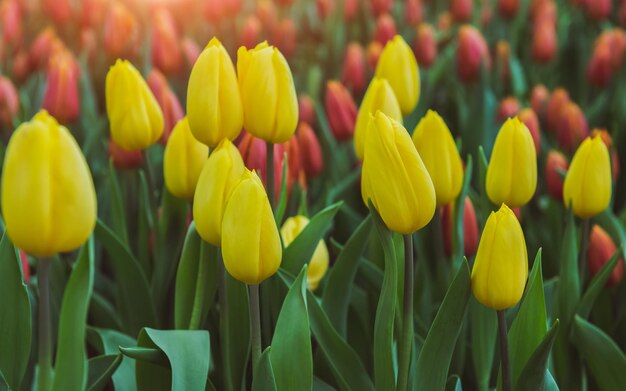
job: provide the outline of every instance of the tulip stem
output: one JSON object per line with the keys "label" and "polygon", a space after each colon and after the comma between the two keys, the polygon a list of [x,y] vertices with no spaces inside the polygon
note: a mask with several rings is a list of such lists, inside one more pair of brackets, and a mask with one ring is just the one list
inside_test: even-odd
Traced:
{"label": "tulip stem", "polygon": [[250,297],[250,313],[252,328],[251,343],[253,376],[256,375],[256,369],[261,353],[261,328],[260,317],[259,294],[259,284],[253,284],[249,285]]}
{"label": "tulip stem", "polygon": [[275,198],[274,192],[275,188],[274,181],[275,183],[274,162],[274,144],[267,141],[266,146],[266,168],[267,188],[267,192],[270,203],[272,210],[274,210]]}
{"label": "tulip stem", "polygon": [[38,318],[38,330],[39,334],[38,349],[38,391],[46,391],[50,390],[52,381],[52,346],[51,329],[50,298],[49,271],[51,259],[41,259],[38,264],[38,279],[39,295]]}
{"label": "tulip stem", "polygon": [[403,319],[402,332],[399,350],[399,361],[398,386],[397,390],[402,391],[407,390],[413,335],[413,307],[414,275],[413,239],[412,234],[403,235],[404,241],[405,260],[404,281],[403,312]]}
{"label": "tulip stem", "polygon": [[585,267],[589,241],[590,231],[590,219],[587,218],[583,219],[581,224],[582,228],[581,239],[581,244],[579,256],[579,273],[581,285],[584,281]]}
{"label": "tulip stem", "polygon": [[511,379],[509,359],[508,346],[507,326],[506,321],[505,314],[504,310],[497,310],[498,323],[499,327],[500,345],[501,361],[502,383],[502,391],[511,391]]}
{"label": "tulip stem", "polygon": [[189,327],[190,330],[197,330],[202,326],[206,292],[206,282],[209,277],[207,267],[205,260],[205,253],[208,249],[207,248],[208,244],[206,242],[202,241],[200,245],[200,250],[199,254],[196,285],[190,322]]}

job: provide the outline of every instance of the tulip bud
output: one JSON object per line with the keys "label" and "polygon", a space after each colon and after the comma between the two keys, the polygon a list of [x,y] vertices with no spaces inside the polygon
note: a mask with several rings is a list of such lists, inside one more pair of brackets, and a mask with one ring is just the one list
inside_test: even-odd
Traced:
{"label": "tulip bud", "polygon": [[562,108],[559,120],[556,127],[558,140],[561,147],[568,151],[572,151],[579,145],[582,140],[588,136],[588,124],[583,112],[578,105],[572,102],[568,102]]}
{"label": "tulip bud", "polygon": [[564,184],[563,175],[568,171],[569,164],[565,156],[557,150],[551,150],[547,155],[544,175],[549,195],[560,202],[563,198],[563,182]]}
{"label": "tulip bud", "polygon": [[473,0],[451,0],[450,7],[450,12],[455,21],[459,23],[469,22],[472,16],[473,4]]}
{"label": "tulip bud", "polygon": [[31,63],[37,68],[43,68],[47,67],[50,59],[54,54],[64,49],[64,44],[58,36],[53,28],[48,27],[39,33],[33,42],[30,49]]}
{"label": "tulip bud", "polygon": [[283,20],[274,28],[273,33],[273,42],[278,50],[286,57],[290,57],[294,54],[296,47],[296,36],[297,32],[293,20],[290,18],[288,18]]}
{"label": "tulip bud", "polygon": [[239,181],[234,187],[226,205],[222,225],[222,232],[228,233],[222,236],[221,242],[224,264],[226,269],[232,277],[248,284],[258,284],[275,274],[279,267],[282,259],[282,248],[279,233],[267,195],[259,177],[254,173],[246,170]]}
{"label": "tulip bud", "polygon": [[42,4],[45,15],[51,18],[56,23],[60,25],[69,22],[72,16],[72,10],[70,0],[43,0]]}
{"label": "tulip bud", "polygon": [[[463,227],[464,247],[463,254],[467,257],[473,256],[476,252],[478,245],[478,225],[473,204],[469,196],[466,196],[464,203]],[[449,257],[453,255],[454,211],[455,202],[445,205],[442,209],[441,219],[442,221],[442,230],[445,254]]]}
{"label": "tulip bud", "polygon": [[365,204],[371,201],[387,227],[391,230],[403,234],[411,234],[428,224],[434,215],[436,204],[435,188],[426,168],[405,128],[398,122],[389,117],[381,111],[377,111],[370,121],[365,141],[361,185],[362,197]]}
{"label": "tulip bud", "polygon": [[344,17],[344,21],[349,22],[351,22],[355,17],[358,11],[359,5],[359,0],[344,0],[344,9],[343,13]]}
{"label": "tulip bud", "polygon": [[174,92],[170,87],[167,80],[163,74],[156,69],[153,69],[147,79],[147,84],[154,95],[163,114],[164,120],[164,129],[160,139],[160,142],[165,145],[176,123],[184,117],[184,113],[178,98]]}
{"label": "tulip bud", "polygon": [[355,124],[357,115],[357,109],[353,99],[349,92],[341,83],[332,80],[327,83],[325,99],[325,106],[330,127],[335,138],[339,141],[343,141],[351,139],[354,133]]}
{"label": "tulip bud", "polygon": [[498,212],[491,212],[483,230],[471,275],[471,286],[473,294],[480,303],[495,310],[502,310],[516,305],[522,297],[528,274],[528,258],[524,234],[517,218],[506,204],[502,204]]}
{"label": "tulip bud", "polygon": [[242,107],[235,69],[227,52],[217,38],[213,38],[201,53],[190,74],[187,93],[187,114],[191,130],[195,138],[210,147],[216,146],[222,139],[227,138],[232,141],[238,136],[242,129],[243,117]]}
{"label": "tulip bud", "polygon": [[612,2],[611,0],[584,0],[583,4],[588,16],[597,21],[601,21],[609,18],[611,14]]}
{"label": "tulip bud", "polygon": [[82,245],[92,233],[96,220],[96,197],[93,181],[86,161],[78,145],[67,128],[61,125],[45,111],[40,111],[31,121],[21,124],[12,135],[6,150],[2,174],[2,210],[7,233],[13,244],[32,255],[46,257],[62,252],[72,251]]}
{"label": "tulip bud", "polygon": [[[267,149],[266,144],[262,139],[252,136],[250,133],[244,132],[237,146],[245,164],[248,169],[256,171],[260,176],[263,183],[267,185],[266,170],[266,159]],[[275,193],[277,200],[280,194],[284,159],[284,146],[281,144],[274,144],[274,157]]]}
{"label": "tulip bud", "polygon": [[533,41],[532,44],[532,54],[534,59],[539,63],[548,63],[554,58],[557,48],[557,44],[556,27],[552,24],[544,22],[542,23],[535,24],[532,36]]}
{"label": "tulip bud", "polygon": [[505,98],[501,101],[498,109],[497,118],[498,121],[502,122],[509,118],[516,116],[519,112],[521,108],[518,100],[514,97],[509,96]]}
{"label": "tulip bud", "polygon": [[130,62],[118,59],[115,64],[109,70],[106,77],[105,89],[107,114],[109,118],[111,135],[116,144],[127,150],[145,149],[157,141],[163,132],[164,122],[163,114],[157,101],[139,72]]}
{"label": "tulip bud", "polygon": [[499,40],[496,45],[496,68],[498,72],[499,77],[501,81],[508,82],[510,78],[510,47],[508,42],[503,40]]}
{"label": "tulip bud", "polygon": [[414,26],[421,23],[423,19],[423,7],[422,0],[405,0],[405,5],[404,10],[406,24]]}
{"label": "tulip bud", "polygon": [[359,159],[363,161],[364,146],[371,116],[380,111],[398,122],[402,122],[402,115],[399,104],[392,89],[387,80],[374,77],[367,90],[359,108],[355,125],[354,138],[354,145],[356,154]]}
{"label": "tulip bud", "polygon": [[445,33],[447,34],[452,26],[453,22],[452,16],[449,11],[444,11],[438,15],[437,22],[437,30],[441,32],[441,33]]}
{"label": "tulip bud", "polygon": [[433,183],[438,207],[448,204],[457,198],[461,190],[463,179],[463,165],[454,140],[447,125],[437,112],[429,110],[415,128],[412,139]]}
{"label": "tulip bud", "polygon": [[370,0],[370,4],[373,15],[377,17],[383,14],[387,14],[392,11],[391,10],[393,5],[393,0]]}
{"label": "tulip bud", "polygon": [[305,122],[311,125],[315,125],[316,121],[315,106],[313,101],[310,96],[306,95],[300,95],[298,99],[299,122]]}
{"label": "tulip bud", "polygon": [[470,82],[474,81],[478,78],[480,71],[482,65],[490,69],[491,62],[486,42],[482,35],[475,27],[468,25],[464,25],[459,28],[458,40],[459,40],[456,59],[457,61],[457,68],[459,75],[464,82]]}
{"label": "tulip bud", "polygon": [[613,180],[617,181],[619,175],[619,171],[620,167],[618,153],[617,149],[613,146],[613,140],[611,136],[606,129],[596,129],[598,128],[592,130],[591,137],[600,136],[609,151],[611,157],[612,175]]}
{"label": "tulip bud", "polygon": [[134,14],[130,11],[119,1],[114,1],[110,7],[104,22],[104,29],[103,33],[104,39],[104,47],[108,55],[113,58],[122,57],[131,54],[135,49],[139,36],[139,25]]}
{"label": "tulip bud", "polygon": [[419,71],[416,59],[411,49],[401,36],[397,35],[386,44],[380,57],[376,69],[375,76],[381,78],[387,79],[397,98],[403,115],[407,115],[415,109],[419,98],[420,90],[420,86]]}
{"label": "tulip bud", "polygon": [[[302,155],[301,149],[297,138],[295,135],[286,142],[282,144],[282,150],[279,152],[281,155],[278,160],[282,170],[285,163],[284,156],[287,155],[287,181],[286,186],[287,194],[290,196],[294,183],[298,183],[301,188],[306,188],[306,180],[305,173],[303,168]],[[279,191],[277,191],[276,197],[279,198]]]}
{"label": "tulip bud", "polygon": [[608,207],[611,197],[612,190],[611,171],[611,165],[608,150],[601,137],[597,136],[593,138],[586,138],[579,147],[573,157],[564,183],[563,200],[566,207],[572,207],[574,214],[582,218],[588,218],[597,215]]}
{"label": "tulip bud", "polygon": [[539,155],[541,151],[541,137],[540,126],[538,118],[532,108],[526,108],[519,112],[518,119],[525,124],[529,130],[531,134],[537,155]]}
{"label": "tulip bud", "polygon": [[565,105],[570,102],[570,98],[568,92],[564,88],[560,87],[555,89],[549,99],[547,106],[547,118],[548,128],[556,133],[558,123],[561,117],[561,113]]}
{"label": "tulip bud", "polygon": [[[534,86],[531,92],[530,102],[532,108],[537,115],[542,119],[546,117],[547,106],[550,99],[550,94],[546,87],[542,83]],[[564,91],[566,95],[568,94]]]}
{"label": "tulip bud", "polygon": [[[587,255],[587,263],[592,276],[595,276],[602,268],[613,256],[617,250],[613,241],[606,231],[597,225],[593,225],[589,239],[589,245]],[[624,274],[624,261],[623,257],[620,257],[612,271],[607,281],[606,286],[613,286],[617,285],[622,281]]]}
{"label": "tulip bud", "polygon": [[205,0],[205,4],[204,13],[206,19],[210,22],[214,23],[218,23],[220,20],[225,19],[237,13],[241,7],[241,3],[240,0]]}
{"label": "tulip bud", "polygon": [[182,54],[185,61],[186,69],[192,69],[199,56],[201,51],[200,48],[195,41],[188,37],[184,37],[181,43]]}
{"label": "tulip bud", "polygon": [[277,19],[277,12],[274,4],[272,0],[259,0],[257,6],[256,10],[256,14],[259,19],[261,23],[266,29],[271,30],[276,23]]}
{"label": "tulip bud", "polygon": [[258,18],[254,15],[249,15],[246,19],[242,28],[241,36],[240,41],[241,46],[243,46],[249,49],[253,48],[258,44],[261,33],[262,27],[261,23]]}
{"label": "tulip bud", "polygon": [[2,27],[2,43],[7,46],[10,46],[15,49],[19,47],[22,44],[23,30],[22,26],[23,22],[22,11],[20,10],[20,6],[18,0],[7,0],[0,3],[0,24]]}
{"label": "tulip bud", "polygon": [[124,149],[118,145],[111,139],[109,139],[108,148],[108,153],[109,157],[117,169],[136,169],[142,166],[144,162],[143,154],[141,150],[129,151]]}
{"label": "tulip bud", "polygon": [[16,53],[13,60],[12,71],[12,78],[15,82],[20,83],[24,82],[31,71],[31,63],[28,51],[23,50]]}
{"label": "tulip bud", "polygon": [[298,119],[298,106],[294,83],[289,65],[279,50],[263,42],[251,50],[239,47],[237,67],[239,82],[239,86],[244,116],[244,126],[248,132],[271,143],[282,143],[289,139],[295,131]]}
{"label": "tulip bud", "polygon": [[374,40],[368,44],[367,49],[367,62],[370,68],[370,69],[374,70],[376,68],[378,61],[384,47],[378,41]]}
{"label": "tulip bud", "polygon": [[324,20],[328,17],[333,10],[334,8],[334,4],[333,0],[316,0],[316,4],[317,12],[319,19],[323,21]]}
{"label": "tulip bud", "polygon": [[0,130],[6,130],[13,129],[13,119],[17,116],[20,106],[18,93],[11,80],[1,75],[0,76]]}
{"label": "tulip bud", "polygon": [[170,193],[177,197],[191,200],[193,198],[197,182],[201,172],[204,163],[207,159],[209,152],[209,148],[195,139],[192,134],[186,116],[176,124],[167,142],[164,153],[163,162],[164,176],[165,184]]}
{"label": "tulip bud", "polygon": [[539,0],[532,3],[531,8],[531,17],[532,21],[535,26],[539,24],[546,23],[555,27],[556,23],[557,14],[557,10],[556,5],[553,0]]}
{"label": "tulip bud", "polygon": [[[312,291],[316,290],[321,280],[327,272],[329,264],[329,255],[327,247],[323,239],[319,241],[319,242],[308,264],[307,273],[307,288]],[[283,243],[285,247],[289,246],[304,229],[308,225],[309,221],[307,217],[300,215],[286,219],[280,231],[283,239]]]}
{"label": "tulip bud", "polygon": [[342,71],[342,75],[341,79],[343,83],[353,91],[353,93],[361,93],[365,87],[366,79],[365,61],[365,56],[363,48],[358,42],[353,42],[347,45]]}
{"label": "tulip bud", "polygon": [[397,29],[394,20],[390,14],[384,14],[379,16],[376,22],[376,28],[374,34],[374,40],[378,41],[381,45],[385,45],[389,41],[393,39],[397,34]]}
{"label": "tulip bud", "polygon": [[518,11],[519,7],[519,0],[498,0],[498,9],[501,15],[506,19],[513,19],[516,15]]}
{"label": "tulip bud", "polygon": [[316,177],[321,174],[323,167],[323,157],[321,147],[317,137],[310,125],[304,122],[301,122],[298,127],[296,135],[300,150],[300,159],[305,173],[308,178]]}
{"label": "tulip bud", "polygon": [[433,64],[437,56],[437,44],[433,27],[427,23],[420,23],[417,28],[417,33],[414,46],[415,55],[418,65],[423,67],[428,68]]}
{"label": "tulip bud", "polygon": [[496,138],[486,176],[486,188],[487,194],[492,203],[498,205],[503,203],[515,207],[519,207],[528,203],[535,193],[537,180],[537,157],[531,133],[525,125],[516,117],[506,121],[502,126]]}
{"label": "tulip bud", "polygon": [[108,0],[82,0],[81,4],[80,15],[81,19],[81,23],[84,28],[98,28],[103,22],[106,11],[108,4]]}
{"label": "tulip bud", "polygon": [[180,70],[182,62],[182,57],[179,42],[178,34],[174,18],[167,8],[159,7],[154,12],[152,19],[152,29],[151,50],[152,62],[158,69],[167,74],[175,73]]}
{"label": "tulip bud", "polygon": [[193,213],[196,228],[202,239],[214,245],[220,246],[222,238],[222,222],[225,206],[232,190],[245,169],[242,158],[237,149],[228,139],[224,139],[212,152],[204,164],[198,178],[194,194]]}
{"label": "tulip bud", "polygon": [[47,82],[46,88],[44,94],[42,107],[63,124],[72,123],[77,119],[80,113],[79,80],[79,68],[72,54],[67,51],[63,51],[54,55],[51,59],[48,67]]}
{"label": "tulip bud", "polygon": [[621,29],[617,28],[602,33],[595,41],[593,53],[587,69],[587,77],[592,84],[598,87],[602,87],[606,86],[615,73],[619,72],[622,67],[623,62],[626,51],[626,33]]}

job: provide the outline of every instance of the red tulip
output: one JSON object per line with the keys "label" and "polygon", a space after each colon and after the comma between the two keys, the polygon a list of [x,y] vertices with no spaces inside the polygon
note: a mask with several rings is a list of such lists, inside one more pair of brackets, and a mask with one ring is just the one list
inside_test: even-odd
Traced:
{"label": "red tulip", "polygon": [[603,87],[607,85],[614,74],[621,70],[626,50],[626,34],[622,29],[616,28],[616,29],[605,31],[596,39],[593,52],[587,70],[587,76],[590,83],[598,87]]}
{"label": "red tulip", "polygon": [[12,70],[13,79],[19,83],[25,81],[31,70],[31,63],[28,51],[20,51],[15,54],[13,59]]}
{"label": "red tulip", "polygon": [[359,0],[344,0],[344,20],[347,22],[352,21],[356,15],[359,7]]}
{"label": "red tulip", "polygon": [[305,122],[313,126],[316,122],[315,106],[312,99],[307,95],[300,95],[298,99],[299,115],[299,122]]}
{"label": "red tulip", "polygon": [[422,23],[417,26],[417,33],[414,46],[415,56],[420,67],[428,68],[435,62],[437,55],[437,43],[433,26],[427,23]]}
{"label": "red tulip", "polygon": [[181,42],[182,53],[187,69],[191,70],[200,54],[201,50],[197,43],[192,39],[188,37],[184,37]]}
{"label": "red tulip", "polygon": [[277,20],[277,12],[274,4],[272,0],[259,0],[257,4],[256,14],[262,25],[268,30],[272,30]]}
{"label": "red tulip", "polygon": [[41,31],[36,37],[31,46],[30,52],[31,62],[37,69],[46,69],[50,58],[59,51],[66,50],[64,45],[52,27],[48,27]]}
{"label": "red tulip", "polygon": [[475,81],[478,77],[482,65],[489,69],[491,63],[486,42],[483,36],[475,27],[468,25],[464,25],[460,27],[458,35],[458,46],[456,59],[457,61],[457,70],[461,79],[465,82],[470,82]]}
{"label": "red tulip", "polygon": [[457,22],[462,23],[470,21],[472,16],[473,4],[473,0],[451,0],[450,7],[450,12],[453,18]]}
{"label": "red tulip", "polygon": [[517,115],[521,108],[518,100],[514,97],[505,97],[500,103],[497,114],[497,120],[503,123],[506,119],[511,118]]}
{"label": "red tulip", "polygon": [[330,14],[333,10],[334,9],[334,5],[333,0],[316,0],[316,5],[318,17],[321,19],[319,20],[325,20]]}
{"label": "red tulip", "polygon": [[307,178],[316,177],[321,174],[323,167],[323,157],[321,147],[319,142],[317,136],[309,124],[302,122],[297,126],[296,137],[299,145],[300,155],[300,161]]}
{"label": "red tulip", "polygon": [[366,81],[365,54],[362,46],[356,42],[351,42],[346,48],[346,52],[343,64],[341,81],[355,93],[360,93],[364,90]]}
{"label": "red tulip", "polygon": [[556,27],[550,23],[540,23],[535,25],[532,37],[533,41],[532,46],[532,55],[535,60],[540,63],[545,63],[549,62],[553,59],[556,52],[557,46]]}
{"label": "red tulip", "polygon": [[584,0],[583,5],[589,17],[597,21],[601,21],[609,18],[611,14],[612,0]]}
{"label": "red tulip", "polygon": [[[473,204],[470,198],[467,195],[464,201],[463,225],[464,227],[464,249],[463,253],[466,257],[470,257],[475,254],[478,246],[478,226],[475,212]],[[450,203],[442,208],[442,215],[441,213],[444,248],[445,252],[448,257],[452,256],[453,251],[454,215],[454,203]]]}
{"label": "red tulip", "polygon": [[559,121],[561,116],[561,112],[567,103],[570,102],[569,94],[567,92],[564,88],[559,87],[554,90],[550,97],[548,102],[546,114],[548,126],[548,129],[556,133],[557,125]]}
{"label": "red tulip", "polygon": [[70,0],[43,0],[42,4],[45,14],[50,18],[56,23],[60,25],[69,22],[72,16],[72,12]]}
{"label": "red tulip", "polygon": [[536,114],[532,108],[525,108],[519,112],[518,116],[519,120],[523,122],[528,128],[531,134],[536,151],[537,156],[539,156],[541,149],[541,136],[539,120]]}
{"label": "red tulip", "polygon": [[586,118],[578,105],[572,102],[568,102],[563,108],[557,125],[557,137],[559,144],[563,149],[571,152],[575,150],[578,146],[588,135],[588,126]]}
{"label": "red tulip", "polygon": [[374,34],[374,39],[379,42],[383,46],[397,34],[397,30],[394,19],[388,14],[383,14],[378,17],[376,24],[376,28]]}
{"label": "red tulip", "polygon": [[244,46],[249,49],[253,48],[260,42],[260,38],[262,27],[261,23],[258,18],[254,15],[249,15],[245,20],[240,37],[240,41],[241,46]]}
{"label": "red tulip", "polygon": [[148,75],[147,82],[162,110],[164,118],[164,129],[160,141],[162,144],[166,144],[170,134],[177,122],[182,119],[185,115],[179,100],[169,86],[168,81],[162,73],[156,69],[153,69],[151,73]]}
{"label": "red tulip", "polygon": [[534,86],[531,92],[530,102],[532,108],[539,117],[543,119],[546,115],[547,106],[550,99],[550,94],[547,88],[543,84],[539,84]]}
{"label": "red tulip", "polygon": [[144,161],[143,154],[141,150],[128,151],[124,149],[118,145],[111,139],[109,139],[108,148],[108,153],[109,157],[117,169],[136,169],[142,166]]}
{"label": "red tulip", "polygon": [[25,284],[29,284],[31,275],[30,267],[28,259],[28,255],[21,249],[20,248],[19,252],[22,269],[23,276]]}
{"label": "red tulip", "polygon": [[0,5],[0,24],[2,27],[2,44],[10,47],[15,50],[21,46],[23,34],[23,22],[21,9],[17,0],[4,0]]}
{"label": "red tulip", "polygon": [[275,28],[273,32],[273,43],[282,53],[285,57],[289,58],[294,54],[296,47],[296,28],[292,19],[288,18],[281,21]]}
{"label": "red tulip", "polygon": [[519,7],[519,0],[498,0],[498,9],[500,13],[503,17],[507,19],[511,19],[515,17],[518,11]]}
{"label": "red tulip", "polygon": [[[264,140],[255,137],[244,131],[237,146],[240,152],[246,167],[251,170],[256,170],[263,182],[267,187],[266,176],[266,144]],[[282,167],[284,159],[284,146],[281,144],[274,144],[274,158],[275,192],[277,200],[280,193],[282,179]]]}
{"label": "red tulip", "polygon": [[[587,263],[592,276],[596,275],[602,268],[612,257],[617,251],[616,247],[612,239],[604,229],[597,225],[594,225],[591,231],[589,239],[589,245],[587,253]],[[607,281],[606,286],[613,286],[617,285],[622,281],[624,274],[624,260],[621,255]]]}
{"label": "red tulip", "polygon": [[422,0],[405,0],[405,5],[404,9],[405,19],[406,23],[410,25],[417,25],[423,21],[423,7]]}
{"label": "red tulip", "polygon": [[568,170],[569,164],[565,156],[560,152],[556,150],[551,150],[547,155],[544,172],[544,176],[548,192],[551,197],[558,202],[562,202],[563,196],[564,173]]}
{"label": "red tulip", "polygon": [[383,45],[378,41],[374,40],[369,43],[367,49],[367,61],[370,68],[373,72],[375,70],[378,60],[381,54],[383,49]]}
{"label": "red tulip", "polygon": [[499,40],[496,44],[496,67],[500,80],[506,82],[510,79],[510,47],[508,42],[503,40]]}
{"label": "red tulip", "polygon": [[18,93],[11,80],[1,75],[0,76],[0,130],[8,130],[13,129],[13,120],[18,113],[20,106]]}
{"label": "red tulip", "polygon": [[136,48],[139,32],[139,25],[135,16],[119,1],[114,1],[110,7],[104,22],[104,47],[108,55],[113,58],[125,57],[133,53]]}
{"label": "red tulip", "polygon": [[166,74],[176,73],[180,70],[182,61],[181,50],[179,44],[179,39],[176,24],[173,16],[167,8],[159,7],[154,12],[152,16],[152,30],[151,51],[152,61],[156,68]]}
{"label": "red tulip", "polygon": [[43,99],[43,108],[46,110],[61,123],[66,124],[74,122],[78,117],[80,113],[79,78],[80,73],[78,65],[75,59],[71,53],[67,51],[62,51],[53,56],[50,60],[47,75],[47,83]]}
{"label": "red tulip", "polygon": [[393,4],[393,0],[369,0],[372,12],[373,12],[374,16],[378,17],[383,14],[389,13],[391,11]]}
{"label": "red tulip", "polygon": [[346,88],[340,83],[336,81],[329,81],[327,84],[325,98],[325,106],[331,131],[336,139],[340,141],[348,140],[352,138],[354,131],[357,113],[357,108],[352,97]]}
{"label": "red tulip", "polygon": [[600,136],[604,143],[610,151],[611,159],[612,175],[615,182],[619,175],[620,166],[619,168],[619,161],[618,152],[613,143],[613,139],[606,129],[594,128],[591,133],[591,137]]}

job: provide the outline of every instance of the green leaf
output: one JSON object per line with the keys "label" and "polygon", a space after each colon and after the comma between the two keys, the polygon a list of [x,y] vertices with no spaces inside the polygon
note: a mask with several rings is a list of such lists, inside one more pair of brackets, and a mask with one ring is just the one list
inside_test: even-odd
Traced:
{"label": "green leaf", "polygon": [[523,68],[519,60],[515,56],[511,56],[509,62],[511,73],[511,82],[514,94],[516,97],[520,98],[524,96],[526,92],[527,88]]}
{"label": "green leaf", "polygon": [[338,202],[322,210],[312,217],[310,221],[304,229],[293,241],[289,246],[284,249],[281,267],[293,274],[298,274],[304,264],[309,262],[320,240],[322,240],[325,234],[331,227],[334,217],[344,202]]}
{"label": "green leaf", "polygon": [[490,376],[493,365],[496,342],[496,337],[498,328],[496,312],[488,308],[481,304],[472,296],[470,300],[469,307],[471,339],[472,345],[471,353],[477,380],[478,390],[485,391],[489,389]]}
{"label": "green leaf", "polygon": [[276,381],[274,375],[270,358],[271,351],[271,347],[267,347],[263,352],[259,358],[259,362],[254,370],[254,375],[251,387],[252,391],[277,391]]}
{"label": "green leaf", "polygon": [[116,234],[125,245],[129,245],[127,226],[125,207],[117,173],[114,167],[112,160],[109,160],[109,179],[110,191],[111,213],[111,227]]}
{"label": "green leaf", "polygon": [[145,275],[138,262],[129,250],[120,240],[102,221],[98,219],[94,232],[95,237],[104,247],[110,255],[107,259],[111,261],[115,275],[118,309],[126,333],[130,335],[136,335],[143,326],[156,326],[156,312],[151,297],[149,284]]}
{"label": "green leaf", "polygon": [[602,330],[578,316],[575,317],[572,327],[572,333],[570,339],[582,355],[595,380],[601,391],[622,390],[626,389],[626,356],[609,336],[605,334]]}
{"label": "green leaf", "polygon": [[470,276],[469,267],[465,259],[459,268],[451,284],[432,324],[418,358],[415,380],[415,390],[440,390],[445,388],[450,363],[457,339],[462,327],[466,309],[470,294]]}
{"label": "green leaf", "polygon": [[306,266],[304,266],[288,292],[280,312],[272,340],[270,358],[278,390],[308,390],[312,389],[313,373],[312,352],[310,330],[305,293],[306,289]]}
{"label": "green leaf", "polygon": [[167,357],[164,352],[155,345],[155,347],[119,347],[119,351],[124,355],[135,360],[139,360],[143,361],[163,367],[169,368],[169,362]]}
{"label": "green leaf", "polygon": [[621,257],[621,248],[612,257],[593,278],[578,304],[576,311],[576,314],[584,318],[587,318],[591,312],[594,303],[596,299],[602,291],[607,281],[611,275],[617,263],[618,262],[622,262]]}
{"label": "green leaf", "polygon": [[[548,361],[552,347],[555,341],[559,326],[558,318],[540,343],[526,362],[516,381],[514,389],[518,391],[531,390],[545,390],[550,389],[546,382],[546,376]],[[514,357],[511,353],[510,358]]]}
{"label": "green leaf", "polygon": [[472,155],[469,155],[466,162],[463,184],[460,195],[454,205],[454,214],[455,222],[453,246],[454,255],[452,260],[453,264],[453,267],[458,268],[462,261],[464,254],[464,217],[465,201],[470,189],[473,170],[473,164]]}
{"label": "green leaf", "polygon": [[387,229],[378,213],[370,202],[370,211],[379,240],[383,249],[385,265],[383,282],[377,307],[374,330],[374,377],[376,390],[390,390],[395,389],[396,385],[394,367],[393,340],[395,311],[397,304],[397,288],[398,276],[395,249],[392,240],[392,233]]}
{"label": "green leaf", "polygon": [[445,390],[448,391],[461,391],[463,390],[461,380],[458,375],[452,375],[448,380],[446,384]]}
{"label": "green leaf", "polygon": [[287,206],[288,201],[287,196],[287,181],[288,157],[287,153],[284,153],[284,156],[282,172],[282,180],[279,197],[279,201],[276,207],[275,215],[275,219],[278,225],[280,226],[284,216]]}
{"label": "green leaf", "polygon": [[31,307],[26,286],[24,285],[20,261],[15,249],[5,233],[0,242],[0,298],[0,358],[0,371],[9,387],[16,390],[21,389],[20,385],[26,369],[30,354],[32,326],[31,321]]}
{"label": "green leaf", "polygon": [[[163,352],[169,362],[170,372],[159,365],[139,360],[136,364],[137,385],[139,390],[171,389],[173,391],[204,390],[207,383],[210,363],[210,339],[207,330],[157,330],[145,327],[140,333],[138,340],[138,345],[150,348],[157,348]],[[159,383],[159,381],[166,381],[169,377],[172,382]]]}
{"label": "green leaf", "polygon": [[372,223],[370,216],[367,216],[348,240],[345,246],[338,255],[334,264],[328,273],[327,282],[322,295],[322,306],[331,323],[341,336],[346,337],[348,307],[349,305],[352,288],[355,277],[360,264],[360,260],[371,231]]}
{"label": "green leaf", "polygon": [[[151,247],[150,240],[150,236],[153,231],[154,225],[153,207],[150,186],[143,169],[138,171],[139,183],[138,206],[138,214],[137,245],[135,249],[137,252],[137,259],[145,274],[152,275],[152,266],[150,249]],[[144,156],[146,160],[146,165],[145,169],[150,170],[149,153],[147,150]]]}
{"label": "green leaf", "polygon": [[89,371],[88,375],[87,388],[88,391],[98,391],[104,389],[106,385],[110,382],[113,374],[117,369],[122,361],[123,356],[120,354],[115,355],[103,355],[94,357],[88,360],[88,365]]}
{"label": "green leaf", "polygon": [[[120,351],[120,346],[136,346],[136,340],[116,330],[87,327],[87,339],[90,345],[102,355],[117,355]],[[130,358],[123,358],[121,363],[113,375],[112,378],[115,389],[123,389],[126,391],[136,390],[134,363]]]}
{"label": "green leaf", "polygon": [[85,389],[88,373],[88,366],[85,345],[86,324],[88,309],[93,288],[94,274],[94,248],[93,239],[90,239],[82,248],[78,256],[76,263],[65,288],[60,314],[56,356],[55,361],[53,391],[80,390]]}
{"label": "green leaf", "polygon": [[194,309],[201,312],[195,315],[195,329],[201,326],[213,301],[217,287],[217,249],[202,240],[198,234],[193,221],[189,227],[178,268],[176,277],[175,298],[175,329],[182,329],[190,328]]}
{"label": "green leaf", "polygon": [[[521,302],[519,310],[509,329],[508,335],[511,371],[511,384],[515,385],[522,371],[527,364],[529,359],[546,334],[547,328],[547,320],[544,293],[542,274],[542,265],[541,248],[537,253],[529,278],[525,294]],[[540,374],[543,376],[543,369]]]}

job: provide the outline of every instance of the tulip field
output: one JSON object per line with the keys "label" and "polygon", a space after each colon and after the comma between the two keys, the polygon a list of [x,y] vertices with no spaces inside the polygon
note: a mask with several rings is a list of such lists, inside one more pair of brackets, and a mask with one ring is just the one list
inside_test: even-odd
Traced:
{"label": "tulip field", "polygon": [[387,391],[626,391],[626,0],[0,0],[0,391],[164,390]]}

